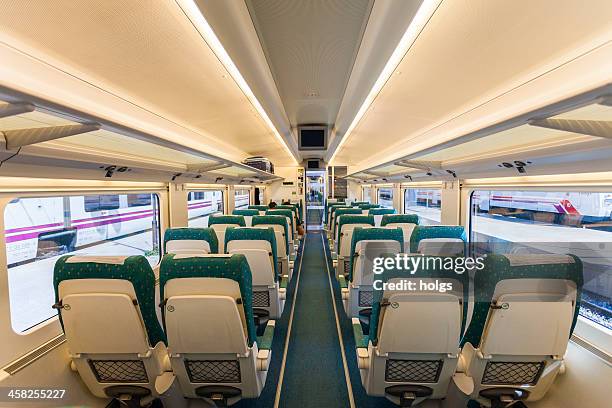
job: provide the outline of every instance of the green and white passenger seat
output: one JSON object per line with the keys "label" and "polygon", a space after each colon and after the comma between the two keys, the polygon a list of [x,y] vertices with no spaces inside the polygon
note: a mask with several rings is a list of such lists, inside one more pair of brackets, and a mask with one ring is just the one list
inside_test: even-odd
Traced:
{"label": "green and white passenger seat", "polygon": [[213,228],[168,228],[164,234],[164,253],[187,254],[203,254],[218,253],[219,245],[216,234]]}
{"label": "green and white passenger seat", "polygon": [[333,208],[331,223],[332,233],[331,241],[330,246],[332,249],[332,259],[337,260],[337,246],[339,237],[338,222],[339,218],[344,215],[363,215],[361,210],[358,208],[345,208],[342,207],[338,208]]}
{"label": "green and white passenger seat", "polygon": [[225,232],[228,227],[245,227],[246,223],[243,215],[217,215],[208,217],[208,226],[214,229],[219,243],[219,253],[225,253]]}
{"label": "green and white passenger seat", "polygon": [[227,254],[242,254],[247,258],[252,276],[253,300],[253,308],[257,316],[267,316],[274,319],[280,318],[285,302],[287,281],[283,280],[277,260],[277,248],[274,230],[271,226],[267,228],[233,227],[227,229],[225,237]]}
{"label": "green and white passenger seat", "polygon": [[583,268],[580,259],[572,255],[533,254],[529,255],[488,255],[484,261],[484,269],[476,271],[474,278],[474,310],[467,330],[462,342],[463,347],[458,368],[453,383],[454,398],[465,401],[469,398],[476,400],[485,406],[508,406],[519,400],[536,401],[542,398],[550,388],[557,375],[564,370],[564,358],[569,340],[577,320],[583,281]]}
{"label": "green and white passenger seat", "polygon": [[289,209],[271,209],[266,211],[265,215],[272,215],[283,216],[287,218],[289,233],[290,251],[290,255],[295,254],[296,248],[297,227],[294,222],[295,212]]}
{"label": "green and white passenger seat", "polygon": [[342,275],[347,276],[349,273],[349,268],[351,257],[351,245],[353,232],[356,227],[374,227],[374,221],[373,216],[361,215],[342,214],[338,216],[337,227],[337,241],[336,252],[337,256],[336,273],[336,277]]}
{"label": "green and white passenger seat", "polygon": [[232,211],[232,215],[236,215],[243,216],[245,220],[245,226],[247,227],[251,227],[252,225],[252,217],[255,216],[259,215],[259,211],[256,209],[235,209]]}
{"label": "green and white passenger seat", "polygon": [[403,232],[404,246],[402,250],[405,253],[410,253],[410,246],[411,238],[414,228],[418,225],[419,221],[418,216],[414,214],[386,214],[382,216],[381,223],[381,227],[390,228],[401,228]]}
{"label": "green and white passenger seat", "polygon": [[262,337],[256,336],[256,324],[253,312],[253,298],[251,274],[245,255],[212,255],[193,257],[169,254],[164,256],[160,266],[160,288],[165,328],[167,334],[171,365],[184,396],[188,398],[205,398],[214,401],[218,407],[231,405],[243,398],[258,398],[265,384],[271,356],[271,345],[274,329],[274,321],[270,320]]}
{"label": "green and white passenger seat", "polygon": [[367,215],[374,215],[375,227],[380,227],[381,225],[382,219],[384,215],[391,215],[396,213],[395,209],[393,208],[372,208],[368,210],[367,211]]}
{"label": "green and white passenger seat", "polygon": [[410,246],[410,253],[418,253],[423,255],[442,256],[463,256],[466,252],[466,245],[467,239],[464,226],[454,226],[434,225],[432,226],[419,226],[415,227],[411,235]]}
{"label": "green and white passenger seat", "polygon": [[[403,234],[400,228],[393,229],[381,228],[364,228],[358,227],[353,230],[349,262],[348,275],[339,278],[341,285],[342,298],[346,314],[350,317],[356,317],[361,319],[365,328],[369,327],[369,321],[371,312],[373,296],[373,282],[377,277],[373,274],[374,259],[386,255],[394,255],[402,252],[403,242]],[[343,285],[343,278],[347,280]]]}
{"label": "green and white passenger seat", "polygon": [[358,207],[357,208],[361,209],[363,215],[368,215],[370,209],[382,208],[380,204],[362,203],[360,204],[354,204]]}
{"label": "green and white passenger seat", "polygon": [[145,256],[88,256],[70,255],[61,257],[56,263],[53,277],[56,303],[53,307],[58,309],[68,348],[72,369],[78,372],[81,378],[93,395],[103,398],[108,397],[129,401],[137,406],[139,402],[144,406],[168,390],[175,378],[171,368],[166,347],[166,338],[156,314],[155,289],[155,276]]}
{"label": "green and white passenger seat", "polygon": [[257,215],[265,215],[265,213],[269,208],[268,206],[264,205],[250,205],[249,204],[248,209],[254,209],[258,211],[260,213]]}
{"label": "green and white passenger seat", "polygon": [[343,203],[338,204],[334,204],[330,205],[328,210],[327,231],[327,237],[331,244],[334,242],[335,236],[335,222],[336,210],[343,209],[353,209],[353,207],[348,206]]}
{"label": "green and white passenger seat", "polygon": [[281,215],[265,215],[263,216],[255,216],[252,221],[253,227],[258,228],[268,228],[272,227],[274,230],[277,248],[277,256],[280,267],[280,272],[282,276],[286,276],[290,281],[294,265],[294,261],[290,259],[290,251],[291,245],[289,241],[289,228],[287,218]]}
{"label": "green and white passenger seat", "polygon": [[[401,269],[387,269],[379,277],[381,285],[411,282],[418,287],[422,281],[433,285],[443,283],[452,285],[452,289],[442,293],[435,287],[421,290],[412,290],[408,287],[393,287],[375,286],[369,334],[363,332],[359,319],[352,318],[353,331],[355,338],[357,359],[363,385],[368,395],[385,397],[399,406],[415,406],[428,399],[444,399],[459,359],[460,344],[467,312],[468,286],[468,276],[444,269],[432,258],[432,267],[413,270]],[[425,262],[432,257],[416,255]]]}

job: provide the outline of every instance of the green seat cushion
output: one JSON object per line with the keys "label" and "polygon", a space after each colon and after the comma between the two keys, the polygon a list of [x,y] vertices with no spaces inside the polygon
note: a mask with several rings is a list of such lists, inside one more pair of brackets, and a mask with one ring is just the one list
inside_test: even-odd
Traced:
{"label": "green seat cushion", "polygon": [[400,223],[407,223],[414,224],[418,225],[419,222],[418,215],[414,214],[386,214],[382,216],[381,226],[385,226],[389,224]]}
{"label": "green seat cushion", "polygon": [[208,217],[208,223],[209,227],[213,225],[224,224],[232,224],[242,226],[246,226],[245,220],[243,216],[239,215],[216,215]]}
{"label": "green seat cushion", "polygon": [[[374,218],[372,215],[356,215],[346,214],[341,216],[337,223],[337,230],[340,234],[342,230],[342,226],[352,224],[367,224],[373,226],[375,225]],[[340,253],[341,247],[340,249],[341,240],[338,234],[337,252]]]}
{"label": "green seat cushion", "polygon": [[259,211],[256,209],[235,209],[232,211],[232,215],[251,216],[255,216],[259,215]]}
{"label": "green seat cushion", "polygon": [[415,254],[418,250],[419,242],[424,239],[441,238],[456,239],[460,239],[467,243],[467,237],[463,226],[446,226],[433,225],[429,226],[416,226],[412,233],[410,241],[410,251]]}
{"label": "green seat cushion", "polygon": [[395,214],[396,210],[393,208],[372,208],[371,210],[370,208],[368,214],[371,215],[384,215]]}

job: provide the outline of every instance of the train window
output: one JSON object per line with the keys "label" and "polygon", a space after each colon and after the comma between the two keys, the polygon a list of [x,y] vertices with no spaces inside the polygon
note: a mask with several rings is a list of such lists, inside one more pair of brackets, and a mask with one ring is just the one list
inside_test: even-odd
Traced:
{"label": "train window", "polygon": [[609,255],[612,248],[612,193],[598,192],[503,191],[474,191],[471,195],[470,203],[471,213],[471,240],[474,251],[479,254],[490,252],[539,253],[545,252],[574,254],[580,257],[583,263],[584,281],[580,312],[581,316],[608,329],[612,329],[612,260]]}
{"label": "train window", "polygon": [[119,200],[119,195],[92,195],[88,196],[85,196],[84,207],[85,212],[93,212],[109,210],[115,210],[119,209],[120,205]]}
{"label": "train window", "polygon": [[393,206],[393,189],[391,188],[379,188],[378,191],[378,204],[379,204],[384,207],[388,207],[392,208]]}
{"label": "train window", "polygon": [[128,207],[150,206],[151,204],[151,194],[130,194],[128,195],[127,196],[127,203]]}
{"label": "train window", "polygon": [[441,223],[441,189],[427,189],[409,188],[404,191],[404,213],[409,214],[417,214],[419,217],[419,223],[422,225],[436,225]]}
{"label": "train window", "polygon": [[212,214],[223,213],[224,207],[223,194],[222,190],[202,190],[198,191],[193,191],[188,193],[188,227],[206,227],[208,224],[208,216]]}
{"label": "train window", "polygon": [[250,204],[250,193],[249,189],[237,189],[236,188],[234,197],[235,203],[234,208],[236,209],[247,208]]}
{"label": "train window", "polygon": [[[148,205],[140,204],[138,209],[130,209],[128,194],[113,195],[73,196],[26,198],[11,201],[5,209],[4,216],[10,310],[12,327],[15,332],[21,333],[56,316],[56,311],[50,307],[54,302],[53,271],[55,261],[64,254],[102,255],[144,255],[152,265],[156,265],[160,258],[159,202],[157,195],[149,194],[147,200],[142,193],[139,201],[149,201]],[[115,210],[112,214],[104,213],[109,207]],[[98,206],[98,210],[93,210],[94,204]]]}
{"label": "train window", "polygon": [[371,203],[371,187],[363,187],[362,194],[362,201],[366,202]]}

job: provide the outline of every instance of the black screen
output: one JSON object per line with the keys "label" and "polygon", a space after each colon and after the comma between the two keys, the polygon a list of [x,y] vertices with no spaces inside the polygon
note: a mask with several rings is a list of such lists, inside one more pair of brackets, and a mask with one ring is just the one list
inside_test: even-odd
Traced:
{"label": "black screen", "polygon": [[307,164],[307,168],[310,169],[318,169],[319,167],[319,161],[317,160],[308,160]]}
{"label": "black screen", "polygon": [[325,147],[325,129],[301,129],[301,146],[305,148],[311,148],[318,147],[324,149]]}

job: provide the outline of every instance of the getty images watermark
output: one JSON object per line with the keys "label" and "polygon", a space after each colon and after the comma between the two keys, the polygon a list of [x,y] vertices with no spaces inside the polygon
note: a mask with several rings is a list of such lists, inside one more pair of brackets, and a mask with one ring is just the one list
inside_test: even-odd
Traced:
{"label": "getty images watermark", "polygon": [[[426,271],[430,270],[443,271],[449,271],[461,275],[467,272],[484,270],[485,265],[483,257],[432,257],[417,255],[397,254],[393,256],[376,257],[372,259],[372,271],[374,275],[380,276],[386,271],[405,271],[412,275],[419,271]],[[405,291],[437,291],[443,293],[453,290],[453,284],[446,279],[434,279],[422,277],[417,280],[410,278],[396,279],[392,279],[386,282],[381,279],[373,279],[373,286],[375,290]]]}

